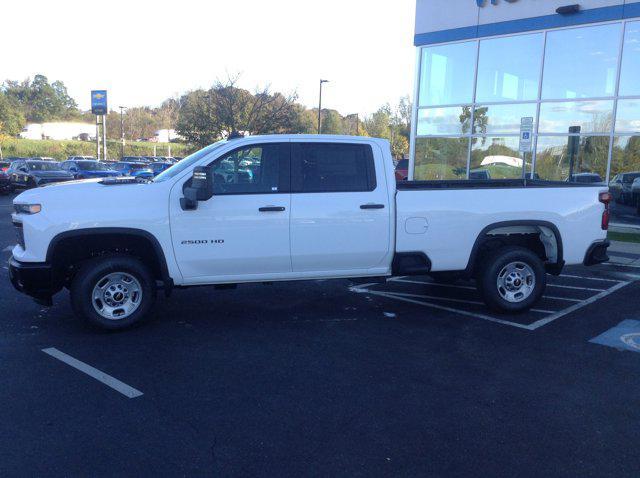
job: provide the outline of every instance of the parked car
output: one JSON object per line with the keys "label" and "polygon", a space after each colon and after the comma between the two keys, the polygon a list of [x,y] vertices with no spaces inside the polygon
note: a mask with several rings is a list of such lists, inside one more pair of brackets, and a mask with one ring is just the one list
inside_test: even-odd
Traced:
{"label": "parked car", "polygon": [[[452,272],[475,278],[479,292],[490,309],[511,313],[529,309],[544,295],[547,273],[560,274],[564,265],[583,264],[587,266],[606,261],[610,195],[606,186],[582,182],[570,188],[553,183],[520,179],[478,182],[464,181],[404,181],[396,183],[389,142],[375,138],[313,135],[272,135],[223,140],[201,150],[143,184],[132,178],[106,179],[51,186],[42,191],[26,191],[15,198],[13,220],[20,242],[13,250],[8,272],[15,288],[50,306],[53,295],[67,286],[74,312],[94,325],[116,330],[135,324],[151,313],[160,282],[167,296],[174,287],[311,279],[362,278],[374,280],[390,276]],[[237,169],[248,155],[260,164],[259,172],[246,182],[246,176],[236,175],[231,182],[217,182],[218,170]]]}
{"label": "parked car", "polygon": [[483,169],[480,169],[476,170],[471,170],[469,173],[469,179],[472,180],[487,180],[491,179],[490,171],[488,170]]}
{"label": "parked car", "polygon": [[640,176],[640,172],[630,172],[626,173],[621,173],[616,175],[609,183],[609,189],[616,203],[627,204],[631,204],[631,186],[634,180]]}
{"label": "parked car", "polygon": [[11,191],[12,189],[11,185],[10,176],[7,170],[10,163],[4,162],[0,162],[0,193],[5,194]]}
{"label": "parked car", "polygon": [[29,159],[27,160],[19,160],[12,162],[10,167],[7,171],[10,177],[11,188],[18,189],[23,189],[37,187],[52,183],[73,180],[73,175],[66,171],[62,170],[59,162],[54,160]]}
{"label": "parked car", "polygon": [[123,156],[120,161],[121,162],[141,162],[146,163],[149,161],[143,156]]}
{"label": "parked car", "polygon": [[152,170],[150,166],[146,163],[142,162],[130,162],[120,161],[113,165],[114,170],[122,176],[128,176],[144,178],[148,179],[152,179],[154,175]]}
{"label": "parked car", "polygon": [[174,165],[172,164],[174,163],[166,162],[156,162],[158,163],[154,163],[150,164],[150,167],[153,172],[153,175],[156,176],[167,169]]}
{"label": "parked car", "polygon": [[0,161],[0,171],[5,172],[6,172],[9,167],[10,167],[11,161]]}
{"label": "parked car", "polygon": [[83,179],[105,177],[113,177],[122,175],[117,171],[111,169],[108,165],[94,159],[87,160],[83,159],[84,160],[68,160],[63,162],[61,166],[63,170],[70,172],[77,179]]}
{"label": "parked car", "polygon": [[633,182],[631,186],[631,190],[632,204],[633,205],[637,208],[637,212],[640,216],[640,176],[633,181]]}
{"label": "parked car", "polygon": [[395,167],[395,179],[398,181],[408,180],[408,176],[409,160],[407,159],[402,159],[398,161]]}
{"label": "parked car", "polygon": [[595,173],[584,172],[586,173],[578,173],[574,174],[570,177],[568,177],[566,181],[568,182],[591,183],[602,183],[603,181],[600,175]]}

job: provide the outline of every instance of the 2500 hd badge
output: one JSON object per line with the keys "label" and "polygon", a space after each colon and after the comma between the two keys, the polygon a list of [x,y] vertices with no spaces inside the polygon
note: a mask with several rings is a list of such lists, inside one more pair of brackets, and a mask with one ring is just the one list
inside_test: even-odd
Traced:
{"label": "2500 hd badge", "polygon": [[202,240],[185,240],[181,241],[181,245],[192,245],[211,244],[222,244],[224,243],[224,239],[216,239],[210,240],[204,239]]}

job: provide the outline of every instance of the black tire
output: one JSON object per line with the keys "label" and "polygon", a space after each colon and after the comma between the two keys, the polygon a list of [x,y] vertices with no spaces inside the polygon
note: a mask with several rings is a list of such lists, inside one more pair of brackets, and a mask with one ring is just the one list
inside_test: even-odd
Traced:
{"label": "black tire", "polygon": [[[72,281],[70,291],[71,303],[74,313],[94,326],[111,330],[119,330],[127,328],[141,322],[151,310],[156,300],[156,282],[149,268],[139,260],[133,257],[125,255],[110,255],[91,259],[84,263]],[[110,273],[125,273],[135,278],[140,285],[141,297],[136,309],[129,316],[119,319],[109,319],[100,314],[95,308],[92,296],[94,288],[100,280]]]}
{"label": "black tire", "polygon": [[[477,276],[477,287],[484,301],[489,308],[498,312],[511,313],[520,312],[528,309],[536,303],[543,294],[546,287],[546,273],[543,262],[535,253],[523,247],[515,246],[508,246],[489,253],[481,259]],[[502,295],[498,283],[499,275],[508,264],[523,263],[529,267],[535,281],[529,294],[517,302],[511,302]],[[506,292],[503,286],[502,291]]]}

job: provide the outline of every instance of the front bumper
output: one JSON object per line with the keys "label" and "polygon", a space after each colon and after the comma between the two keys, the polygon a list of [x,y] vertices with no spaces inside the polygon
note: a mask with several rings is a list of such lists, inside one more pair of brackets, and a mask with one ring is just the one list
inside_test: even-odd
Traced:
{"label": "front bumper", "polygon": [[609,261],[609,257],[607,253],[607,250],[610,245],[610,241],[605,239],[600,241],[595,242],[590,246],[585,255],[583,263],[585,266],[589,266]]}
{"label": "front bumper", "polygon": [[39,303],[43,305],[52,305],[52,295],[60,290],[60,287],[55,287],[53,279],[52,268],[50,264],[44,263],[30,263],[20,262],[12,257],[9,261],[9,274],[12,285],[20,292],[32,297]]}

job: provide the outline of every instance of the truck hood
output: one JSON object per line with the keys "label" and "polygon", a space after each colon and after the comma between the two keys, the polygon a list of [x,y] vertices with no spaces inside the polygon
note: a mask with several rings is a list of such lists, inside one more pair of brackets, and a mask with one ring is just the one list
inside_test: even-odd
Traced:
{"label": "truck hood", "polygon": [[[42,188],[36,188],[27,190],[18,195],[14,200],[15,203],[34,203],[43,205],[43,212],[66,210],[71,216],[76,211],[85,215],[87,210],[95,211],[96,216],[101,209],[107,207],[112,210],[121,207],[133,208],[142,201],[147,201],[147,195],[152,194],[160,189],[161,183],[141,182],[124,182],[113,185],[102,184],[103,178],[93,178],[52,184]],[[101,218],[95,217],[96,221]]]}

